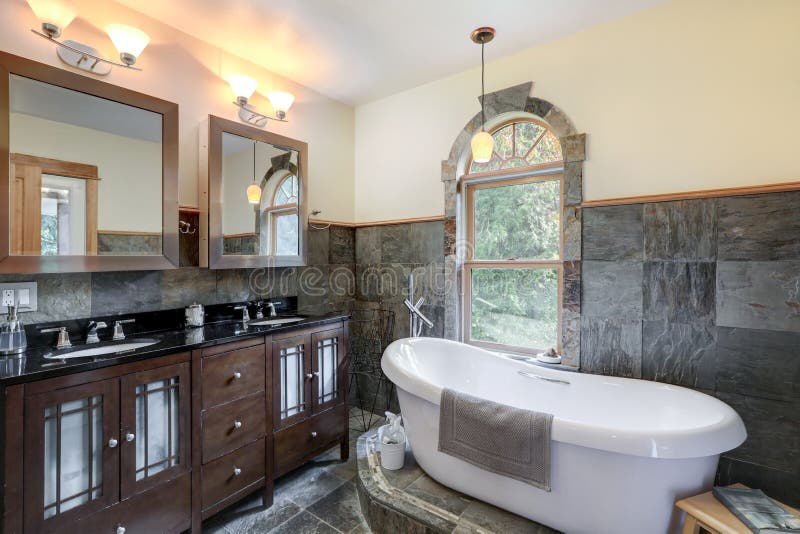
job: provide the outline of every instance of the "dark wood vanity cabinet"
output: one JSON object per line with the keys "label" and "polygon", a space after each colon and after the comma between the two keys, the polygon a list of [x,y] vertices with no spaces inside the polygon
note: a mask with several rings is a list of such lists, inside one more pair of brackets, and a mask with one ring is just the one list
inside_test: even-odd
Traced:
{"label": "dark wood vanity cabinet", "polygon": [[0,533],[80,532],[143,533],[201,531],[201,521],[255,491],[262,490],[265,505],[271,505],[273,480],[340,442],[343,460],[347,458],[347,321],[343,321],[235,341],[200,349],[10,386],[4,389],[3,514]]}
{"label": "dark wood vanity cabinet", "polygon": [[[189,475],[191,464],[189,455],[190,377],[189,353],[182,353],[128,366],[121,366],[48,380],[25,385],[24,398],[23,508],[25,532],[64,532],[81,525],[80,531],[135,532],[150,532],[154,518],[133,511],[143,509],[145,503],[157,503],[163,520],[159,524],[163,532],[179,532],[189,526],[191,497]],[[161,502],[166,494],[170,499]]]}
{"label": "dark wood vanity cabinet", "polygon": [[342,459],[346,460],[349,452],[347,402],[347,323],[322,328],[310,329],[273,336],[272,344],[273,388],[273,413],[275,432],[275,477],[279,476],[301,465],[323,450],[339,442],[341,446]]}
{"label": "dark wood vanity cabinet", "polygon": [[258,337],[194,351],[193,360],[195,371],[195,409],[198,432],[195,436],[195,480],[200,489],[195,508],[195,528],[199,528],[199,520],[206,518],[257,489],[263,488],[264,505],[271,504],[272,494],[271,460],[272,454],[271,432],[272,426],[270,398],[271,388],[271,372],[267,347],[270,338]]}

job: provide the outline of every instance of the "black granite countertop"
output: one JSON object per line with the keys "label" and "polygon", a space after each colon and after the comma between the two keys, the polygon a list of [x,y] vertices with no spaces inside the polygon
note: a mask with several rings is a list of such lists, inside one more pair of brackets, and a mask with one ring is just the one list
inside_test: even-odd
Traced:
{"label": "black granite countertop", "polygon": [[[308,327],[337,323],[350,317],[342,312],[323,315],[305,317],[300,321],[286,324],[270,326],[245,326],[241,320],[226,320],[207,324],[201,327],[183,327],[160,331],[138,332],[131,334],[123,341],[103,341],[91,345],[76,344],[70,349],[56,350],[51,346],[43,346],[30,348],[19,356],[0,356],[0,388],[10,385],[86,371],[153,358],[182,351],[212,346],[251,337],[256,337]],[[135,342],[153,339],[156,343],[136,350],[119,353],[69,359],[59,359],[58,355],[82,349],[108,346]]]}

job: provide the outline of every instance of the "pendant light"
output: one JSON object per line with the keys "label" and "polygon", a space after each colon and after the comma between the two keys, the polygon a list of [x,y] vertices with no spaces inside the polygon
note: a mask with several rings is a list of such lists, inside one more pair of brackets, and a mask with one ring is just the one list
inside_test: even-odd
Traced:
{"label": "pendant light", "polygon": [[261,188],[256,182],[256,143],[254,140],[253,145],[253,183],[247,187],[246,192],[247,199],[250,204],[256,205],[260,204],[261,196]]}
{"label": "pendant light", "polygon": [[484,49],[484,45],[493,40],[496,32],[492,27],[482,27],[473,31],[470,36],[471,40],[477,44],[481,44],[481,131],[475,134],[472,138],[471,142],[472,158],[475,163],[485,163],[491,160],[494,147],[493,137],[489,133],[485,131],[485,91],[484,76],[485,72]]}

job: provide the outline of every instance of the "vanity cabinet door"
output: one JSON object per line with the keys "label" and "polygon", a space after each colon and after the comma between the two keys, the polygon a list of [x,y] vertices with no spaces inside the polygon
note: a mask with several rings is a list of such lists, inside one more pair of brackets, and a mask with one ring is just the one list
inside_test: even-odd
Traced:
{"label": "vanity cabinet door", "polygon": [[44,393],[28,397],[25,402],[25,444],[24,459],[25,531],[38,533],[59,530],[77,519],[112,505],[119,500],[119,454],[120,448],[118,398],[118,380],[108,379]]}
{"label": "vanity cabinet door", "polygon": [[189,419],[191,404],[189,393],[189,363],[185,362],[123,376],[120,384],[121,420],[120,444],[121,456],[121,492],[124,499],[174,478],[190,470],[189,451]]}
{"label": "vanity cabinet door", "polygon": [[309,416],[312,408],[311,397],[312,370],[311,337],[308,333],[296,336],[273,341],[272,347],[274,404],[274,424],[276,429],[284,428],[301,421]]}
{"label": "vanity cabinet door", "polygon": [[345,355],[343,339],[343,327],[314,333],[311,340],[312,356],[312,396],[313,412],[317,413],[340,403],[344,400],[346,378]]}

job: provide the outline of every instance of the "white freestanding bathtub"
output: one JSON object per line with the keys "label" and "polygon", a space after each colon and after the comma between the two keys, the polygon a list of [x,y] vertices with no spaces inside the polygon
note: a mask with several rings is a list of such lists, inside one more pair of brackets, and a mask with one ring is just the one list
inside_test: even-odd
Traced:
{"label": "white freestanding bathtub", "polygon": [[[720,454],[741,445],[747,434],[739,415],[722,401],[690,389],[646,381],[560,371],[515,360],[475,347],[442,339],[418,338],[397,340],[388,347],[382,356],[382,369],[397,387],[405,427],[416,461],[432,478],[454,489],[567,533],[657,534],[678,531],[681,518],[673,506],[677,499],[711,489]],[[521,482],[486,471],[438,451],[439,402],[443,386],[511,406],[553,414],[551,453],[551,492],[547,492]]]}

